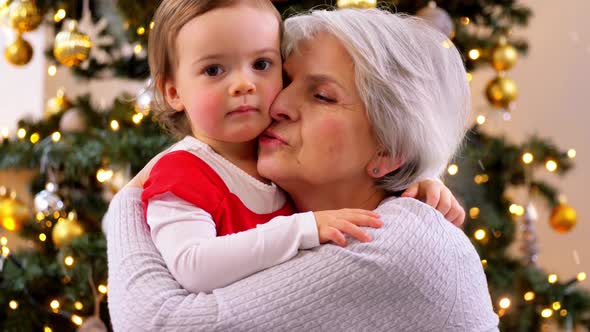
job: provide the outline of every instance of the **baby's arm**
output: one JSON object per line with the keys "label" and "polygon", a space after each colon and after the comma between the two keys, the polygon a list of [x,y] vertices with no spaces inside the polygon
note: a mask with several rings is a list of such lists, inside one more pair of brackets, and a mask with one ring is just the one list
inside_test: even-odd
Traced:
{"label": "baby's arm", "polygon": [[254,229],[230,235],[217,237],[215,223],[210,214],[170,193],[165,193],[150,199],[147,210],[147,221],[150,227],[152,239],[163,257],[171,273],[185,289],[197,293],[223,287],[254,273],[283,262],[295,256],[299,249],[308,249],[319,245],[318,232],[313,212],[300,213],[285,217],[278,217]]}

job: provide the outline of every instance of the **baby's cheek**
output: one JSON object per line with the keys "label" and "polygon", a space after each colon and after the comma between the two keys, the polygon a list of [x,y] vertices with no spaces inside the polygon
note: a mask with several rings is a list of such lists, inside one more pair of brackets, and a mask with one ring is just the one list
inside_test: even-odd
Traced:
{"label": "baby's cheek", "polygon": [[218,93],[207,92],[209,93],[202,93],[195,95],[191,104],[193,109],[190,112],[192,115],[191,119],[194,126],[200,127],[207,130],[213,128],[220,120],[222,118],[225,111],[225,99]]}

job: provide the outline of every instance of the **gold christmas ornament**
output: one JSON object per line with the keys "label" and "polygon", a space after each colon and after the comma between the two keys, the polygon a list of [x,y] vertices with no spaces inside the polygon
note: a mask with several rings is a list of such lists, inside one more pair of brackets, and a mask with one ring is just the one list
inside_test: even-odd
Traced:
{"label": "gold christmas ornament", "polygon": [[9,6],[11,0],[0,0],[0,27],[10,27]]}
{"label": "gold christmas ornament", "polygon": [[430,25],[444,34],[451,39],[454,35],[454,25],[451,17],[445,10],[438,7],[434,1],[431,1],[427,6],[419,10],[415,15],[423,19]]}
{"label": "gold christmas ornament", "polygon": [[33,49],[29,42],[23,39],[19,32],[17,34],[15,40],[6,47],[4,52],[5,58],[8,62],[12,64],[17,66],[21,66],[25,65],[31,61],[33,54]]}
{"label": "gold christmas ornament", "polygon": [[59,114],[67,110],[73,106],[70,101],[65,94],[65,91],[62,89],[58,89],[56,96],[51,98],[47,101],[45,110],[44,115],[46,119],[54,115]]}
{"label": "gold christmas ornament", "polygon": [[508,44],[504,38],[500,40],[499,45],[492,51],[491,62],[492,66],[498,71],[504,71],[508,70],[514,66],[518,59],[518,51],[512,45]]}
{"label": "gold christmas ornament", "polygon": [[29,0],[14,0],[9,6],[9,15],[10,21],[12,28],[22,33],[31,31],[37,28],[43,19],[39,10],[33,1]]}
{"label": "gold christmas ornament", "polygon": [[488,84],[486,88],[486,95],[488,100],[492,105],[509,110],[511,104],[515,101],[518,96],[518,90],[515,82],[511,79],[502,76],[498,76],[490,82]]}
{"label": "gold christmas ornament", "polygon": [[552,228],[556,231],[560,233],[567,233],[576,225],[577,221],[577,217],[576,210],[572,207],[564,203],[561,203],[554,207],[550,217],[550,224]]}
{"label": "gold christmas ornament", "polygon": [[73,240],[79,237],[84,234],[84,230],[81,224],[77,218],[77,214],[75,212],[71,212],[68,214],[68,218],[60,218],[53,228],[52,233],[52,238],[54,243],[56,247],[61,248],[70,245]]}
{"label": "gold christmas ornament", "polygon": [[338,0],[337,3],[337,7],[340,8],[372,8],[376,7],[377,0]]}
{"label": "gold christmas ornament", "polygon": [[82,33],[77,30],[77,23],[74,19],[68,22],[66,29],[58,33],[55,38],[54,47],[54,55],[58,61],[64,65],[71,67],[74,66],[78,66],[88,58],[92,47],[92,43],[88,35]]}
{"label": "gold christmas ornament", "polygon": [[0,197],[0,223],[2,227],[9,231],[19,231],[22,227],[23,223],[27,221],[30,216],[28,207],[21,202],[15,198],[8,196]]}

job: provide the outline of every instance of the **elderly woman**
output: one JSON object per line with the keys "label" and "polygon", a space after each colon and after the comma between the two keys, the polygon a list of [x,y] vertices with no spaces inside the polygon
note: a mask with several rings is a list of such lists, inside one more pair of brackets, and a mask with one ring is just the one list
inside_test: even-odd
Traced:
{"label": "elderly woman", "polygon": [[399,198],[392,195],[426,175],[441,172],[461,140],[469,107],[469,89],[461,58],[445,37],[415,19],[378,10],[317,11],[285,21],[284,54],[285,88],[278,96],[271,110],[274,122],[260,139],[258,168],[261,174],[284,188],[300,211],[346,208],[372,209],[382,216],[384,227],[370,230],[374,241],[367,243],[351,242],[346,248],[328,244],[302,253],[288,262],[256,274],[210,294],[193,294],[181,288],[169,273],[163,260],[154,246],[144,219],[139,189],[126,188],[114,198],[108,216],[109,302],[114,330],[160,331],[173,330],[288,331],[292,330],[473,331],[497,331],[498,318],[493,311],[480,259],[466,236],[430,206],[410,198]]}

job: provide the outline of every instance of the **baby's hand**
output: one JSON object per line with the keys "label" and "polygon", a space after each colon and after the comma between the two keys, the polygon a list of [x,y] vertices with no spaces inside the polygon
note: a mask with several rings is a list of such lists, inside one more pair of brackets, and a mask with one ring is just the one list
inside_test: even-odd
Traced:
{"label": "baby's hand", "polygon": [[452,193],[443,183],[437,180],[428,179],[411,185],[401,196],[404,197],[411,197],[420,200],[436,209],[457,227],[461,226],[463,224],[465,217],[465,212]]}
{"label": "baby's hand", "polygon": [[339,210],[330,210],[315,212],[314,213],[318,229],[319,240],[321,244],[331,241],[341,246],[347,246],[347,241],[344,236],[344,233],[357,239],[362,242],[372,241],[370,235],[359,227],[360,226],[379,228],[383,226],[383,222],[380,219],[379,215],[371,211],[359,209],[341,209]]}

